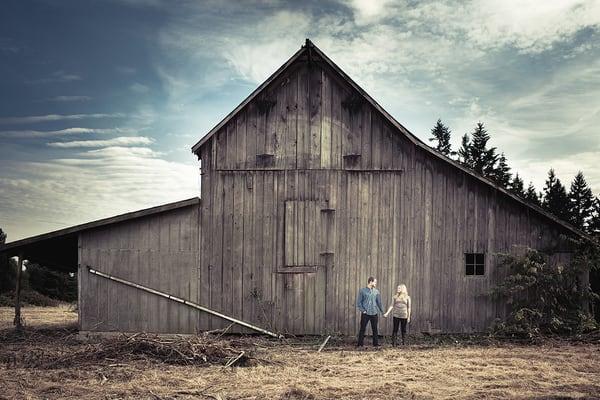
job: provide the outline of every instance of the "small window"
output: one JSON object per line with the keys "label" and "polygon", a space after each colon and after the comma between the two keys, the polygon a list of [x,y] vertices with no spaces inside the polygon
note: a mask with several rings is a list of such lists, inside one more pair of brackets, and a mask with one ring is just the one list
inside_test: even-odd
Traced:
{"label": "small window", "polygon": [[466,275],[484,275],[485,265],[485,255],[482,253],[465,253],[465,257]]}

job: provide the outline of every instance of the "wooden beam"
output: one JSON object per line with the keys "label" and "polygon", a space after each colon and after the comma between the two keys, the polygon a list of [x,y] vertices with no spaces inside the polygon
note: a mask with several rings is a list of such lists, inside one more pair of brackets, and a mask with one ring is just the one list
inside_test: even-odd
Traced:
{"label": "wooden beam", "polygon": [[20,300],[21,285],[23,262],[23,254],[21,253],[18,257],[18,265],[16,282],[15,295],[15,315],[13,323],[19,331],[22,328],[21,307]]}
{"label": "wooden beam", "polygon": [[283,336],[248,323],[229,316],[210,309],[193,302],[144,286],[124,279],[101,272],[89,266],[87,266],[90,273],[113,281],[151,293],[156,295],[188,306],[208,313],[253,330],[279,339],[283,338]]}

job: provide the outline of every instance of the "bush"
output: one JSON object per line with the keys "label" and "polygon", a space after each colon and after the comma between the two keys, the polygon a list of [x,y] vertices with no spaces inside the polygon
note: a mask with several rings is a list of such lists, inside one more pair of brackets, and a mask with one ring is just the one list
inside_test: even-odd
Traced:
{"label": "bush", "polygon": [[34,263],[27,264],[28,284],[31,289],[49,297],[63,301],[70,302],[77,300],[77,275],[71,276],[69,273],[56,271]]}
{"label": "bush", "polygon": [[581,280],[583,273],[591,268],[588,257],[581,257],[578,249],[568,265],[549,263],[547,255],[529,248],[523,256],[517,256],[502,254],[500,267],[508,269],[508,274],[504,281],[495,287],[491,293],[493,297],[506,301],[510,309],[505,321],[497,320],[492,329],[495,335],[525,338],[532,338],[541,334],[553,333],[560,334],[575,334],[597,329],[597,324],[588,311],[589,301],[597,297]]}
{"label": "bush", "polygon": [[[61,303],[58,300],[51,298],[40,293],[32,290],[25,290],[21,292],[21,304],[25,306],[46,306],[48,307],[57,306]],[[0,306],[7,307],[14,307],[15,303],[15,291],[10,291],[0,295]]]}

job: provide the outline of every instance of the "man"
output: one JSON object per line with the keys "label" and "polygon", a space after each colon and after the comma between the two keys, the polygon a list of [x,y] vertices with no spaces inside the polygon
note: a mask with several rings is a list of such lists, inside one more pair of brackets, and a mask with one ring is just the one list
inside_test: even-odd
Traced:
{"label": "man", "polygon": [[357,346],[359,347],[363,346],[365,332],[368,323],[370,322],[373,336],[373,346],[378,347],[378,332],[377,328],[378,324],[378,313],[384,313],[381,301],[380,292],[376,289],[377,281],[374,277],[368,277],[367,287],[361,288],[359,291],[356,305],[361,314],[360,327]]}

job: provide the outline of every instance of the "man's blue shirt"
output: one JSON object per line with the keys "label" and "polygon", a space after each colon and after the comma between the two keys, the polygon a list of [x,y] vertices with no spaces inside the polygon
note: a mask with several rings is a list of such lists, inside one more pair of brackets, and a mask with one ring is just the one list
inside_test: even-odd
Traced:
{"label": "man's blue shirt", "polygon": [[384,313],[383,306],[382,307],[380,292],[375,288],[364,287],[360,289],[358,295],[356,305],[360,312],[369,315],[377,315],[379,312]]}

